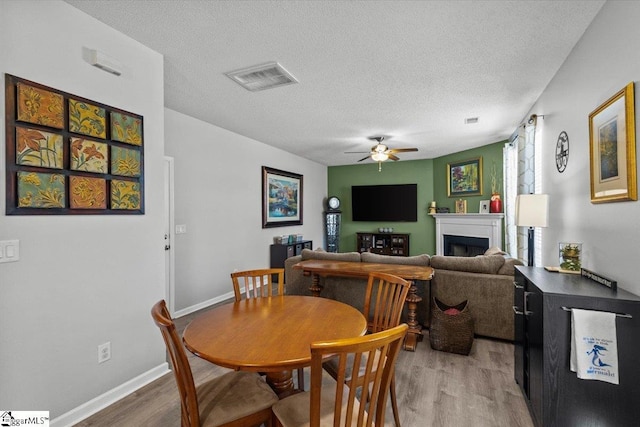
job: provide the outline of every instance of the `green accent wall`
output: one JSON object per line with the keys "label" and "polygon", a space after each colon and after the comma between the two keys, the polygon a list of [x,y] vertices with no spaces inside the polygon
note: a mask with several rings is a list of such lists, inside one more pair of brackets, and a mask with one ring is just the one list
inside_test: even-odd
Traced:
{"label": "green accent wall", "polygon": [[[503,190],[503,147],[507,141],[502,141],[477,148],[468,150],[461,152],[448,155],[434,159],[434,196],[438,207],[448,207],[453,214],[455,211],[455,201],[461,199],[467,200],[467,213],[479,213],[480,200],[489,200],[491,196],[491,182],[490,177],[492,166],[495,165],[496,177],[498,184],[498,191],[502,196]],[[483,179],[482,194],[477,196],[457,197],[447,197],[447,184],[448,164],[478,158],[482,156],[483,169],[482,173]]]}
{"label": "green accent wall", "polygon": [[[356,251],[356,232],[376,232],[381,227],[391,227],[396,233],[410,233],[410,255],[435,254],[435,220],[427,214],[430,203],[435,200],[438,207],[449,207],[451,212],[455,212],[455,198],[447,198],[447,164],[479,157],[483,157],[483,190],[481,196],[466,197],[467,203],[467,213],[478,212],[480,200],[489,200],[491,193],[489,174],[492,166],[495,162],[500,191],[502,194],[502,149],[504,141],[434,159],[391,162],[389,161],[382,163],[382,170],[378,172],[378,163],[372,162],[354,165],[328,167],[328,196],[337,196],[341,201],[342,219],[340,245],[340,252]],[[352,222],[351,186],[357,185],[413,184],[417,184],[418,194],[418,222]]]}

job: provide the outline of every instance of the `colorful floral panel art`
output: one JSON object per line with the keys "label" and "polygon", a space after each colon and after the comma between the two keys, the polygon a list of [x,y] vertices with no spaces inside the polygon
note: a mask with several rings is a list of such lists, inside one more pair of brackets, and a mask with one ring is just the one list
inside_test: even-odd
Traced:
{"label": "colorful floral panel art", "polygon": [[134,210],[140,209],[141,198],[140,183],[135,181],[113,180],[111,183],[111,209]]}
{"label": "colorful floral panel art", "polygon": [[63,174],[55,174],[28,172],[21,171],[17,173],[18,185],[18,206],[32,208],[65,208],[65,179]]}
{"label": "colorful floral panel art", "polygon": [[111,131],[113,140],[140,146],[142,145],[142,119],[115,112],[111,112]]}
{"label": "colorful floral panel art", "polygon": [[106,180],[101,178],[86,177],[80,176],[71,176],[69,181],[70,205],[70,209],[106,209],[107,205],[106,200]]}
{"label": "colorful floral panel art", "polygon": [[63,140],[62,135],[21,127],[16,127],[16,164],[46,168],[63,169]]}
{"label": "colorful floral panel art", "polygon": [[111,153],[111,172],[113,175],[128,176],[134,176],[136,177],[141,175],[140,160],[140,151],[112,146]]}
{"label": "colorful floral panel art", "polygon": [[69,99],[69,131],[90,136],[98,137],[104,139],[106,138],[106,109],[74,99]]}
{"label": "colorful floral panel art", "polygon": [[17,83],[17,119],[21,121],[43,125],[59,129],[64,129],[64,119],[63,96],[46,90],[40,89],[20,83]]}
{"label": "colorful floral panel art", "polygon": [[107,173],[108,159],[108,145],[106,144],[79,138],[71,138],[70,155],[70,169],[75,170],[98,173]]}
{"label": "colorful floral panel art", "polygon": [[5,153],[4,160],[6,215],[144,215],[144,116],[76,95],[5,73]]}

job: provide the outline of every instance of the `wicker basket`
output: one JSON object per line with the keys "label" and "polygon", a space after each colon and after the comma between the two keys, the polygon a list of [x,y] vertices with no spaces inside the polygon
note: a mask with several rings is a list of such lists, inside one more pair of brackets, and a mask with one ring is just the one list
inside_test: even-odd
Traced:
{"label": "wicker basket", "polygon": [[[473,342],[474,334],[473,321],[468,309],[468,301],[453,306],[449,306],[443,303],[434,297],[433,304],[429,335],[431,347],[436,350],[466,355],[469,355]],[[445,314],[444,311],[451,308],[461,311],[457,314]]]}

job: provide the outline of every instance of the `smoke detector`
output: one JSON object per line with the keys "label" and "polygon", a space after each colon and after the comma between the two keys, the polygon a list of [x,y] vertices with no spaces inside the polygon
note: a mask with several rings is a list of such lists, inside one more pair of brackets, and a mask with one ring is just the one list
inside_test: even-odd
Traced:
{"label": "smoke detector", "polygon": [[277,62],[273,62],[265,64],[259,65],[226,73],[224,74],[249,91],[258,91],[282,86],[297,83],[299,82]]}

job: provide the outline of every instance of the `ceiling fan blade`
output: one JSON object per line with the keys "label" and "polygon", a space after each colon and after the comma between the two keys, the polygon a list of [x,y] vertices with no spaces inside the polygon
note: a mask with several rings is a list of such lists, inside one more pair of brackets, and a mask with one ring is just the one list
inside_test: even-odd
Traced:
{"label": "ceiling fan blade", "polygon": [[367,156],[361,159],[357,161],[360,162],[361,162],[370,158],[370,156]]}
{"label": "ceiling fan blade", "polygon": [[389,160],[390,159],[396,161],[400,160],[399,159],[398,157],[391,153],[388,153]]}
{"label": "ceiling fan blade", "polygon": [[360,154],[371,153],[368,151],[348,151],[343,153],[347,154]]}
{"label": "ceiling fan blade", "polygon": [[393,153],[408,152],[415,152],[419,150],[416,148],[400,148],[398,149],[392,149],[388,150],[389,153]]}

